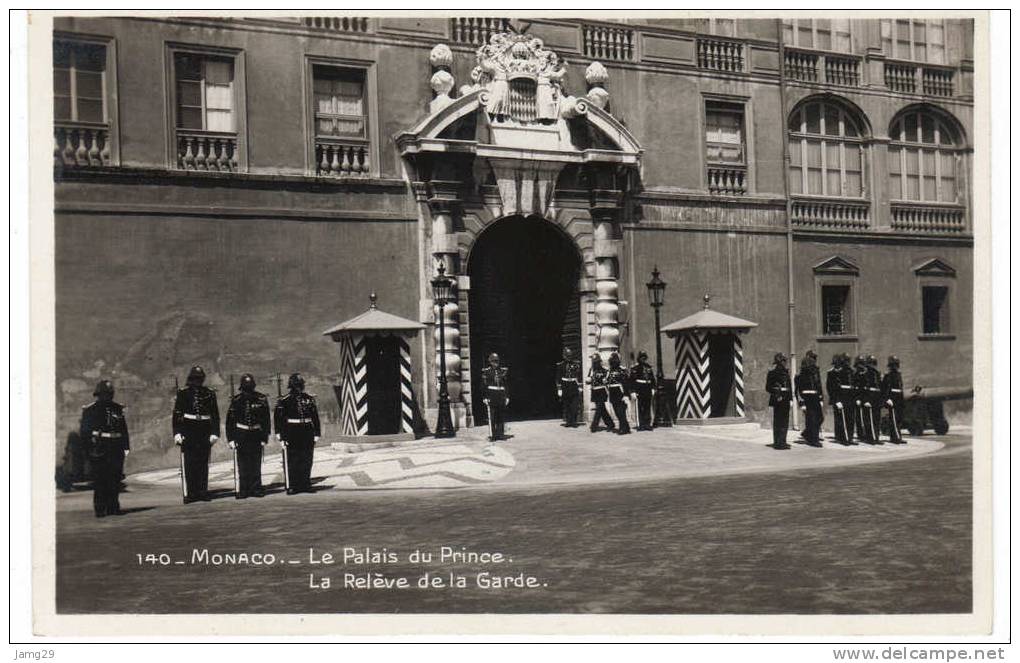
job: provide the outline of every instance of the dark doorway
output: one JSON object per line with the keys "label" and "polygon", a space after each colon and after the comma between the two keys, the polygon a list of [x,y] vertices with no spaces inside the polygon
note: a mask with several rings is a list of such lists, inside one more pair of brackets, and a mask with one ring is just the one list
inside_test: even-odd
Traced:
{"label": "dark doorway", "polygon": [[366,338],[367,407],[368,411],[368,435],[393,434],[400,432],[401,428],[400,375],[400,351],[398,337],[376,337]]}
{"label": "dark doorway", "polygon": [[718,417],[735,416],[734,389],[734,343],[732,334],[717,334],[709,334],[710,412],[709,417]]}
{"label": "dark doorway", "polygon": [[576,357],[580,357],[581,341],[580,313],[577,286],[581,264],[578,253],[572,242],[554,225],[538,217],[510,217],[499,221],[482,233],[471,252],[468,267],[471,283],[469,299],[469,328],[473,393],[473,412],[477,422],[485,421],[481,372],[489,352],[497,352],[510,371],[508,419],[555,418],[560,413],[555,391],[555,364],[560,361],[564,344],[573,349]]}

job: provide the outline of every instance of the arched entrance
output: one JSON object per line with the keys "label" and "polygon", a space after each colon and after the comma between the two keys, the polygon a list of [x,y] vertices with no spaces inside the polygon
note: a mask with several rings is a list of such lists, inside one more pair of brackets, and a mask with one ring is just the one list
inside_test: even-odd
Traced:
{"label": "arched entrance", "polygon": [[[497,352],[510,370],[510,419],[533,419],[559,416],[559,407],[555,391],[555,365],[560,359],[564,345],[572,348],[578,358],[581,350],[581,326],[578,287],[581,265],[579,252],[572,242],[558,227],[539,217],[510,216],[497,221],[481,233],[469,255],[468,268],[471,284],[468,309],[472,384],[480,385],[481,371],[490,352]],[[474,388],[472,405],[475,421],[486,421],[481,388]]]}

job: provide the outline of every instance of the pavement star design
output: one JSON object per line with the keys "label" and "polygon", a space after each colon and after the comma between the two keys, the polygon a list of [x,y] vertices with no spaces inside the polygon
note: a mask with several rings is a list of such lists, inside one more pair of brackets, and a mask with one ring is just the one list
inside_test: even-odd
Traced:
{"label": "pavement star design", "polygon": [[[324,479],[319,484],[342,490],[414,488],[454,488],[490,483],[507,475],[517,465],[513,455],[504,448],[486,445],[450,444],[435,445],[430,443],[369,451],[353,455],[327,448],[316,448],[312,477]],[[233,485],[233,465],[229,460],[210,464],[209,483],[211,489],[230,489]],[[128,477],[131,482],[168,485],[179,483],[178,470],[158,470]],[[263,463],[263,481],[265,485],[282,482],[282,460],[279,453],[266,457]]]}

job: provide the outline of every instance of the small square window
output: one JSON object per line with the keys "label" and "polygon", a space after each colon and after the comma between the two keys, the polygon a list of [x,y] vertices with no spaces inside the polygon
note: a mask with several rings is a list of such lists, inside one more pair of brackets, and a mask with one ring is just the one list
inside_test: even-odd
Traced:
{"label": "small square window", "polygon": [[822,334],[826,336],[837,336],[848,335],[852,333],[851,325],[850,296],[851,287],[847,285],[823,285],[821,289],[822,311]]}
{"label": "small square window", "polygon": [[948,324],[948,298],[949,288],[945,286],[922,286],[922,316],[923,334],[927,335],[944,334],[949,333]]}

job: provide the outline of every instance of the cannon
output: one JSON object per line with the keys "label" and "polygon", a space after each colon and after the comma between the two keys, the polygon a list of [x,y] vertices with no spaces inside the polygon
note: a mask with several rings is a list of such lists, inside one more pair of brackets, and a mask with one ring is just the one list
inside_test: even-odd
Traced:
{"label": "cannon", "polygon": [[904,419],[903,426],[907,428],[910,434],[916,436],[921,435],[927,429],[932,428],[937,435],[945,435],[949,429],[949,424],[945,417],[943,403],[947,401],[968,399],[973,397],[973,389],[969,387],[931,387],[915,386],[905,400],[904,407]]}

